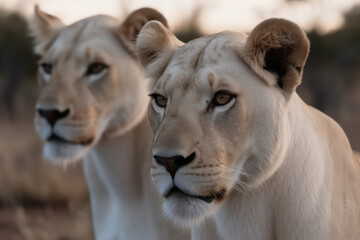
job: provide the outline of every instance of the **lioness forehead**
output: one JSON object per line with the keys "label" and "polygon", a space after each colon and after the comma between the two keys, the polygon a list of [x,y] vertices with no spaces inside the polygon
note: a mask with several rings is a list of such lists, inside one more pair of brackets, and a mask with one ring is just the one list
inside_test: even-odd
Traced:
{"label": "lioness forehead", "polygon": [[56,59],[65,54],[71,55],[73,49],[77,48],[79,44],[85,43],[98,37],[105,38],[104,34],[100,34],[115,26],[119,23],[117,19],[109,16],[101,15],[97,15],[81,20],[70,25],[66,27],[61,30],[49,40],[44,49],[45,55],[49,55],[47,57],[51,59]]}
{"label": "lioness forehead", "polygon": [[[198,84],[202,85],[200,81],[206,79],[211,86],[217,80],[211,72],[214,72],[223,66],[226,67],[231,61],[235,61],[238,57],[234,51],[235,48],[239,52],[245,43],[247,38],[247,34],[226,31],[196,39],[189,42],[176,50],[169,62],[162,76],[158,79],[153,79],[150,87],[154,90],[180,88],[187,88]],[[204,74],[204,72],[207,72],[205,76],[200,79],[199,76]]]}

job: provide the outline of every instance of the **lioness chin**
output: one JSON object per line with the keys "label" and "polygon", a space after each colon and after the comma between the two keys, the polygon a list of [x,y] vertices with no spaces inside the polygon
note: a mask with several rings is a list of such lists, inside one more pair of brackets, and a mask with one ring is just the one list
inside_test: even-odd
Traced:
{"label": "lioness chin", "polygon": [[144,8],[131,13],[122,23],[110,16],[99,15],[83,19],[68,26],[64,25],[61,20],[42,11],[36,5],[34,20],[32,24],[32,32],[35,38],[35,52],[41,56],[38,73],[38,80],[40,87],[40,95],[36,105],[35,128],[44,141],[44,157],[55,163],[65,164],[84,157],[84,172],[89,191],[95,239],[131,239],[136,240],[141,239],[166,240],[171,238],[178,239],[189,239],[189,233],[175,229],[172,224],[164,220],[161,215],[161,205],[159,197],[154,194],[155,189],[151,182],[149,157],[152,134],[146,115],[148,100],[146,89],[147,80],[143,74],[143,70],[138,60],[133,41],[143,25],[148,21],[154,19],[161,21],[166,25],[166,19],[154,9]]}
{"label": "lioness chin", "polygon": [[222,32],[197,39],[185,44],[181,42],[159,22],[151,21],[144,26],[137,39],[137,47],[142,64],[146,67],[147,75],[151,78],[150,89],[152,99],[147,109],[154,134],[152,150],[153,156],[152,179],[164,200],[163,208],[166,215],[176,223],[192,228],[192,239],[360,239],[360,158],[352,149],[346,136],[338,124],[322,113],[305,104],[294,91],[301,81],[304,67],[309,51],[309,42],[305,33],[295,24],[283,19],[269,19],[258,25],[249,35],[235,32]]}

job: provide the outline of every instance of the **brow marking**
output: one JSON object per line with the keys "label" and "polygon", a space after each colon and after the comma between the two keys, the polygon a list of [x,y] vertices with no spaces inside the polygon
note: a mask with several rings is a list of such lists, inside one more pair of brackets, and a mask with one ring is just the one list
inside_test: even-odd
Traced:
{"label": "brow marking", "polygon": [[164,90],[168,82],[171,77],[171,74],[167,74],[164,79],[163,84],[163,88]]}
{"label": "brow marking", "polygon": [[88,58],[89,60],[91,52],[91,48],[89,46],[85,49],[85,54],[87,59]]}
{"label": "brow marking", "polygon": [[210,85],[210,87],[212,87],[214,83],[215,78],[213,73],[209,73],[207,77],[208,77],[208,81]]}

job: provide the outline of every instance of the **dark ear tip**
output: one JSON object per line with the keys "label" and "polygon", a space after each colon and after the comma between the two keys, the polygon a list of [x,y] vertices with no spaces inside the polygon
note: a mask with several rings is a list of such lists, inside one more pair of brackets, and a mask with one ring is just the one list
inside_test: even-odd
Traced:
{"label": "dark ear tip", "polygon": [[141,8],[143,9],[138,9],[143,12],[144,16],[146,16],[147,20],[150,21],[155,20],[160,22],[167,28],[169,28],[168,23],[166,19],[163,15],[163,14],[156,10],[157,9],[149,8]]}
{"label": "dark ear tip", "polygon": [[262,22],[254,28],[252,32],[249,37],[250,40],[257,42],[262,45],[265,49],[268,48],[282,47],[285,45],[291,47],[295,47],[299,44],[304,44],[309,45],[309,42],[305,32],[295,23],[285,19],[276,18],[272,18]]}
{"label": "dark ear tip", "polygon": [[136,39],[137,36],[143,27],[150,21],[151,21],[155,20],[160,22],[165,26],[168,28],[168,24],[166,19],[165,18],[161,13],[154,9],[150,8],[141,8],[131,13],[126,19],[121,26],[120,30],[119,30],[121,34],[123,34],[128,39],[132,40]]}
{"label": "dark ear tip", "polygon": [[256,26],[254,30],[256,29],[265,31],[270,28],[274,31],[287,32],[304,32],[300,27],[300,26],[293,22],[286,19],[280,18],[271,18],[266,20],[265,20]]}

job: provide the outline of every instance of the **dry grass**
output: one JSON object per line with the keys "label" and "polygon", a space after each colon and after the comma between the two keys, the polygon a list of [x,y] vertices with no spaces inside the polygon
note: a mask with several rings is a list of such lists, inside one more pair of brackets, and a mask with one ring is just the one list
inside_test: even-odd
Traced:
{"label": "dry grass", "polygon": [[78,206],[74,209],[70,208],[55,208],[49,207],[43,208],[27,209],[22,207],[6,208],[0,208],[0,239],[15,240],[76,240],[84,240],[93,239],[91,231],[91,224],[89,220],[89,206],[85,204],[86,205]]}

